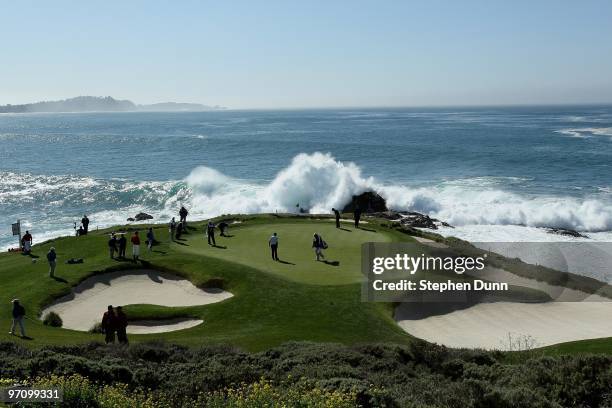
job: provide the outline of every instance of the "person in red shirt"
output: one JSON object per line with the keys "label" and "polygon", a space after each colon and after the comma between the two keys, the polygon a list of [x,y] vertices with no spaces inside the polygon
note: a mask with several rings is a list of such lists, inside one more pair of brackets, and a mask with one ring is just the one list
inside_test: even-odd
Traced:
{"label": "person in red shirt", "polygon": [[139,260],[140,248],[140,239],[138,233],[138,231],[135,231],[133,236],[131,238],[132,247],[133,251],[133,260],[135,263]]}

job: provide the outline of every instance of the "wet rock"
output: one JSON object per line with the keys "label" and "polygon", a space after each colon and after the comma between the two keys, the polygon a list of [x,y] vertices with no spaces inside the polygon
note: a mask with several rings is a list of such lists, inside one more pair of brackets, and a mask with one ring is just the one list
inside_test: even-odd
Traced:
{"label": "wet rock", "polygon": [[[140,212],[131,220],[136,221],[142,221],[146,220],[153,219],[153,216],[143,212]],[[127,220],[130,221],[130,219]]]}
{"label": "wet rock", "polygon": [[546,228],[546,229],[548,233],[560,235],[565,236],[569,236],[579,238],[590,238],[586,235],[582,234],[577,231],[569,229],[559,228],[554,228],[550,227],[552,228]]}
{"label": "wet rock", "polygon": [[354,212],[355,208],[360,208],[363,213],[372,214],[370,213],[384,212],[388,210],[385,199],[378,194],[372,191],[368,191],[363,193],[359,195],[353,196],[351,202],[343,208],[342,212]]}

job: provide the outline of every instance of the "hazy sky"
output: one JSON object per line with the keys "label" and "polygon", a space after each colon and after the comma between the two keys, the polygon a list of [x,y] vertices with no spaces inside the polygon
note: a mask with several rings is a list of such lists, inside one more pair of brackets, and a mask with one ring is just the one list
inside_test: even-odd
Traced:
{"label": "hazy sky", "polygon": [[612,102],[612,0],[450,1],[288,1],[106,1],[3,1],[0,6],[0,103],[21,103],[86,95],[109,95],[142,103],[167,101],[196,102],[240,108],[355,106],[396,106]]}

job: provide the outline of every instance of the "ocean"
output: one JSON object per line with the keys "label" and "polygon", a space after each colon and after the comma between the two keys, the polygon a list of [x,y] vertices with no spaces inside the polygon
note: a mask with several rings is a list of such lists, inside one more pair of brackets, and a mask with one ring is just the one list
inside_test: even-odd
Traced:
{"label": "ocean", "polygon": [[362,191],[374,189],[386,198],[391,208],[424,212],[450,223],[456,228],[439,230],[444,234],[477,241],[524,241],[577,240],[547,233],[542,227],[559,227],[582,231],[595,241],[612,241],[612,106],[583,106],[575,107],[543,107],[404,109],[353,109],[155,113],[0,114],[0,248],[4,250],[16,243],[9,226],[19,218],[37,242],[56,236],[74,234],[74,223],[87,213],[93,229],[124,222],[142,210],[153,215],[156,222],[167,222],[184,203],[194,220],[226,213],[296,212],[296,204],[313,212],[328,212]]}

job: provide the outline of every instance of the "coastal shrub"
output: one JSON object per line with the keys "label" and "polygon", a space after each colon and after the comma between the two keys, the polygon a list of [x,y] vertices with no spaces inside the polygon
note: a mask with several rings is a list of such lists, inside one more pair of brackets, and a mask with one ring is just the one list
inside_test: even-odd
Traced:
{"label": "coastal shrub", "polygon": [[55,327],[62,327],[63,323],[62,319],[61,318],[57,313],[53,312],[49,312],[44,316],[43,320],[43,324],[48,326]]}
{"label": "coastal shrub", "polygon": [[96,322],[88,331],[89,333],[96,334],[103,334],[104,332],[101,322]]}
{"label": "coastal shrub", "polygon": [[[287,343],[259,353],[248,353],[230,346],[204,346],[195,348],[163,343],[142,343],[124,347],[94,343],[66,346],[47,346],[37,349],[0,342],[0,377],[22,381],[37,378],[69,378],[75,374],[89,382],[87,387],[111,387],[109,393],[121,393],[125,386],[129,391],[146,390],[145,399],[154,394],[156,401],[169,401],[171,406],[193,406],[194,401],[207,401],[220,407],[223,401],[238,406],[229,390],[240,390],[239,395],[253,402],[264,401],[273,394],[297,404],[302,400],[291,399],[295,389],[301,395],[317,389],[317,395],[349,395],[355,405],[366,407],[500,407],[524,406],[553,407],[570,406],[597,407],[609,403],[612,380],[612,356],[600,354],[551,356],[529,353],[522,354],[471,350],[455,350],[420,342],[411,345],[367,344],[353,346],[319,343]],[[80,380],[74,383],[69,381],[70,389],[86,398],[89,392]],[[264,391],[252,385],[261,383],[263,377],[268,387]],[[100,398],[96,397],[91,406],[100,406]]]}

